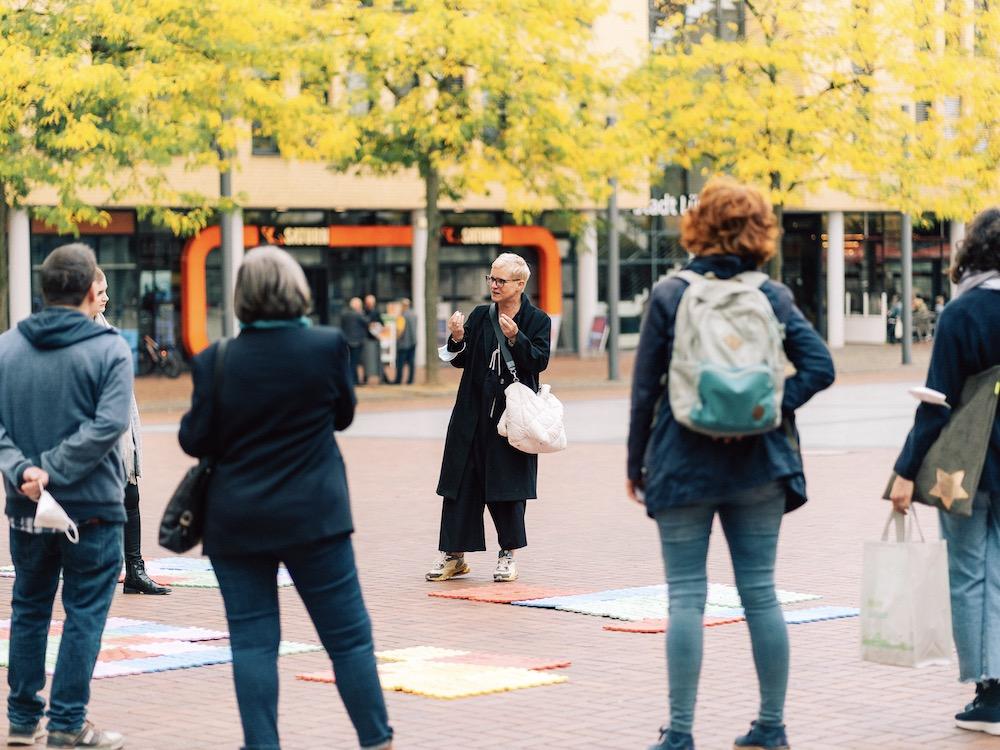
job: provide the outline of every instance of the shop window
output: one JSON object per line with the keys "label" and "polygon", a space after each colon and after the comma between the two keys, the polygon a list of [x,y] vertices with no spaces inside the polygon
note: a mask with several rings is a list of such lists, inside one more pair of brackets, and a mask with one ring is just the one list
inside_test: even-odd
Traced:
{"label": "shop window", "polygon": [[257,120],[253,124],[252,144],[251,153],[255,156],[276,156],[281,154],[276,140],[273,136],[262,133],[263,124]]}

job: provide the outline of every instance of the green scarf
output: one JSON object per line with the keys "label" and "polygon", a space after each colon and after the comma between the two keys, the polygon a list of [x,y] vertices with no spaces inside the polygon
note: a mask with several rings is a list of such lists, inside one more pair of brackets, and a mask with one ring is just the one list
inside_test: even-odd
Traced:
{"label": "green scarf", "polygon": [[241,330],[252,329],[259,329],[264,330],[286,328],[295,328],[299,327],[306,328],[311,327],[312,322],[306,315],[298,318],[292,319],[259,320],[248,323],[240,323]]}

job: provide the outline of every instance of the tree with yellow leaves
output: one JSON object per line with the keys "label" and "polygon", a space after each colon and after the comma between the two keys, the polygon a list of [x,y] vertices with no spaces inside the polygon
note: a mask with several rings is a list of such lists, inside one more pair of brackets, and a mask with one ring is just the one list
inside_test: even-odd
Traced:
{"label": "tree with yellow leaves", "polygon": [[604,183],[602,141],[609,113],[600,65],[591,50],[593,24],[605,7],[597,0],[403,0],[375,0],[357,12],[356,31],[344,87],[349,105],[359,112],[359,153],[340,168],[360,167],[384,174],[415,167],[424,183],[428,230],[426,269],[427,381],[437,382],[437,305],[439,293],[440,197],[458,200],[465,194],[504,190],[511,211],[567,202]]}
{"label": "tree with yellow leaves", "polygon": [[[625,118],[655,146],[649,155],[655,165],[665,163],[712,173],[723,172],[767,190],[779,213],[792,196],[820,186],[852,189],[851,168],[867,141],[863,123],[854,116],[864,96],[876,85],[885,52],[885,26],[864,10],[864,2],[821,3],[792,0],[711,0],[698,3],[663,3],[664,18],[648,63],[631,81]],[[781,277],[780,252],[771,271]]]}
{"label": "tree with yellow leaves", "polygon": [[865,151],[856,151],[853,171],[866,194],[918,219],[929,211],[938,217],[967,221],[977,212],[1000,201],[1000,8],[994,3],[953,0],[946,3],[943,14],[939,0],[914,0],[885,4],[877,10],[882,25],[890,29],[896,41],[889,53],[882,51],[885,74],[878,89],[868,92],[858,108],[866,123]]}
{"label": "tree with yellow leaves", "polygon": [[[238,141],[255,135],[274,137],[284,156],[327,159],[355,146],[349,123],[341,118],[339,127],[329,127],[330,109],[325,92],[297,85],[302,71],[313,65],[316,29],[330,30],[342,3],[323,10],[308,0],[260,0],[250,4],[235,0],[205,3],[194,0],[64,0],[60,3],[41,1],[0,5],[0,227],[6,227],[8,208],[23,205],[31,191],[46,188],[56,192],[54,205],[33,208],[34,214],[67,232],[83,221],[100,223],[107,218],[97,207],[125,197],[147,215],[181,234],[203,227],[216,211],[231,211],[240,199],[181,190],[167,178],[170,167],[231,169]],[[0,234],[0,328],[6,327],[7,264],[6,231]]]}

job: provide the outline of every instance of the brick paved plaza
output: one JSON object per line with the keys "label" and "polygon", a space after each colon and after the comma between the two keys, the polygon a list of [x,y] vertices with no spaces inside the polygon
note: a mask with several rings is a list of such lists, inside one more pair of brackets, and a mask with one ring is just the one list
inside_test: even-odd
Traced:
{"label": "brick paved plaza", "polygon": [[[357,532],[355,539],[361,577],[379,650],[421,645],[570,660],[567,683],[449,701],[397,693],[386,693],[399,748],[646,748],[666,719],[665,636],[604,631],[605,619],[573,613],[427,597],[428,592],[490,581],[496,550],[470,555],[471,576],[436,586],[422,580],[436,549],[439,502],[434,493],[442,445],[438,434],[447,418],[449,382],[436,393],[399,395],[375,386],[363,392],[357,423],[340,438],[349,473]],[[844,377],[801,415],[811,503],[787,517],[779,552],[779,587],[822,596],[821,605],[858,606],[863,540],[878,536],[889,507],[878,499],[913,406],[904,388],[921,380],[920,366],[902,369],[891,364],[898,351],[878,348],[840,356]],[[556,363],[550,381],[564,384],[571,448],[540,459],[539,500],[528,504],[529,547],[518,556],[522,583],[593,591],[662,583],[655,525],[623,497],[626,389],[600,383],[602,363]],[[951,715],[970,699],[970,690],[956,682],[956,667],[917,670],[877,666],[860,661],[856,618],[790,626],[792,671],[787,718],[790,739],[796,750],[1000,747],[1000,739],[953,729]],[[239,747],[241,737],[229,664],[96,680],[90,714],[99,725],[124,731],[131,749],[182,750]],[[726,750],[755,716],[756,688],[745,623],[709,628],[695,732],[699,750]],[[333,686],[295,680],[295,674],[328,668],[325,654],[315,653],[281,657],[281,730],[285,749],[356,747],[353,733]],[[154,544],[162,506],[189,461],[177,447],[175,427],[185,382],[144,381],[138,387],[145,409],[144,552],[147,559],[168,556]],[[164,598],[115,595],[112,616],[225,630],[225,620],[218,589],[183,588]],[[283,639],[316,644],[316,636],[293,589],[281,591]],[[710,581],[733,583],[728,557],[716,533],[710,557]],[[3,617],[8,617],[11,580],[0,579]],[[937,534],[932,513],[922,513],[924,530]],[[4,535],[1,562],[9,562]]]}

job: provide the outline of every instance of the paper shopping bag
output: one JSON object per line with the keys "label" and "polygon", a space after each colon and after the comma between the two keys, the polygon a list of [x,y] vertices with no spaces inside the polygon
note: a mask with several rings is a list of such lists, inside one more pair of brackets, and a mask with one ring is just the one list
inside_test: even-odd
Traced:
{"label": "paper shopping bag", "polygon": [[[867,661],[898,666],[920,667],[949,664],[952,659],[953,649],[948,572],[947,547],[945,541],[925,541],[921,531],[919,541],[913,538],[914,527],[919,531],[915,510],[912,506],[907,517],[893,512],[885,526],[881,541],[865,542],[864,549],[861,616],[862,658]],[[896,529],[895,541],[889,541],[889,527],[894,521]]]}

